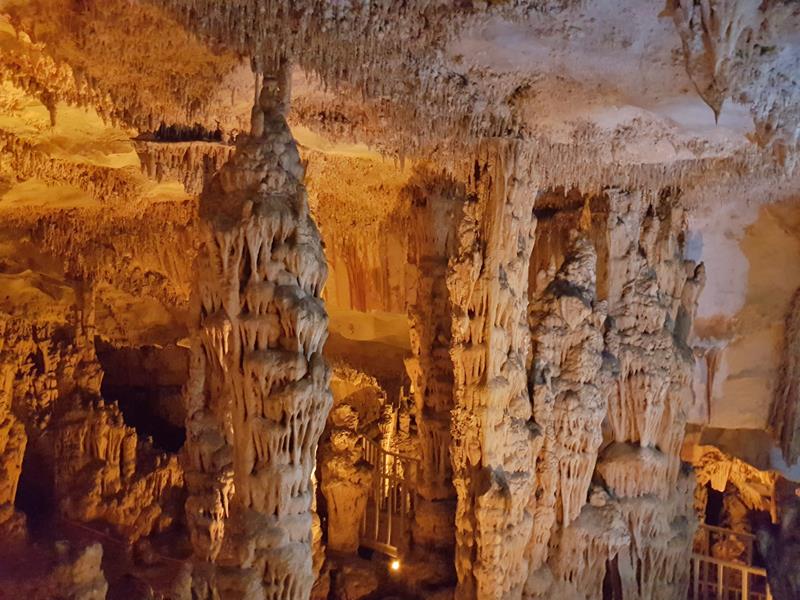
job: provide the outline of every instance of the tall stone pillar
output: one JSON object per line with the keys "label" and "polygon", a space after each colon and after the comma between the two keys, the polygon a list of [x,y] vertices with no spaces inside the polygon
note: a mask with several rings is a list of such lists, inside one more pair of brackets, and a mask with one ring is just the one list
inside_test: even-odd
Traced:
{"label": "tall stone pillar", "polygon": [[692,353],[686,342],[704,280],[704,267],[683,259],[686,217],[676,198],[661,194],[609,191],[608,241],[609,249],[609,313],[613,322],[606,337],[607,351],[618,359],[617,379],[608,397],[608,418],[614,441],[603,450],[596,470],[616,499],[629,529],[631,544],[618,555],[619,578],[624,600],[662,600],[684,598],[688,584],[689,556],[696,520],[693,504],[694,479],[688,469],[682,468],[679,454],[691,399]]}
{"label": "tall stone pillar", "polygon": [[451,304],[447,286],[448,260],[456,250],[456,223],[464,198],[464,188],[447,176],[424,172],[405,189],[411,215],[409,234],[407,276],[407,307],[410,329],[412,357],[405,363],[412,381],[420,448],[420,461],[417,480],[417,500],[413,530],[415,549],[436,550],[446,556],[444,572],[439,574],[442,583],[455,580],[451,554],[455,543],[456,492],[452,482],[450,416],[453,405],[453,363],[450,356],[451,336]]}
{"label": "tall stone pillar", "polygon": [[311,534],[312,477],[317,444],[332,402],[329,387],[330,372],[322,356],[328,320],[320,295],[327,273],[318,230],[309,215],[303,167],[285,119],[289,95],[289,72],[284,67],[277,77],[266,77],[253,113],[251,133],[240,137],[234,155],[205,189],[200,199],[201,241],[196,292],[198,330],[187,397],[186,476],[190,495],[186,508],[196,560],[195,594],[221,598],[306,599],[313,584]]}
{"label": "tall stone pillar", "polygon": [[606,396],[610,381],[609,369],[603,358],[606,303],[597,299],[597,252],[586,234],[572,231],[573,238],[560,268],[552,281],[532,303],[529,319],[533,345],[533,354],[530,378],[534,416],[544,435],[544,441],[537,465],[537,487],[533,534],[529,548],[531,576],[526,587],[526,597],[547,598],[556,597],[589,598],[602,597],[602,583],[606,562],[628,538],[619,535],[619,519],[602,500],[586,505],[602,436],[601,425],[606,413]]}
{"label": "tall stone pillar", "polygon": [[453,479],[458,498],[456,521],[456,569],[458,577],[457,598],[520,598],[528,570],[524,552],[532,531],[531,500],[534,492],[535,458],[542,439],[533,423],[527,384],[526,365],[530,344],[527,316],[528,269],[534,235],[533,195],[527,171],[531,162],[521,159],[513,142],[494,146],[488,160],[477,161],[472,183],[477,193],[465,203],[463,217],[458,227],[458,248],[450,263],[447,284],[453,309],[451,354],[454,367],[455,402],[451,424]]}

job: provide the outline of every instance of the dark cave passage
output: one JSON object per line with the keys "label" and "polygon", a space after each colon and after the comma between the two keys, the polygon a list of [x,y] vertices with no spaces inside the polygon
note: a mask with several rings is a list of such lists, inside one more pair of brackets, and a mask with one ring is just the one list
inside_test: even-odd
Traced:
{"label": "dark cave passage", "polygon": [[135,429],[141,438],[151,437],[156,448],[173,453],[179,451],[185,441],[184,412],[181,391],[188,375],[188,350],[175,346],[164,348],[149,346],[138,348],[115,348],[97,341],[97,354],[104,371],[104,377],[101,392],[106,401],[117,401],[126,423]]}

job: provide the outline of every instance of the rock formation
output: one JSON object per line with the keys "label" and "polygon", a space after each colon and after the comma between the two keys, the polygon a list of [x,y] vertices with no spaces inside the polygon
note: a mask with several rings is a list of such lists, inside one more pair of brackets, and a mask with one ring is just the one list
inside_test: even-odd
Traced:
{"label": "rock formation", "polygon": [[[586,507],[589,488],[602,438],[601,424],[605,416],[610,373],[603,366],[604,341],[603,332],[607,304],[598,300],[596,290],[597,255],[592,245],[583,233],[573,232],[574,240],[560,269],[553,280],[531,306],[529,319],[533,347],[530,379],[534,417],[543,434],[544,440],[537,464],[537,491],[530,551],[531,587],[546,574],[535,572],[542,568],[552,550],[557,578],[565,575],[575,586],[572,594],[601,591],[603,581],[580,584],[580,578],[592,574],[596,577],[604,571],[605,561],[613,557],[605,546],[620,543],[610,541],[619,527],[611,527],[608,533],[595,532],[597,546],[586,548],[586,528],[596,527],[594,519],[615,519],[612,507]],[[571,563],[576,557],[572,554],[589,551],[591,566],[577,570]],[[573,522],[580,517],[583,521],[573,527]],[[529,594],[539,595],[534,588]]]}
{"label": "rock formation", "polygon": [[464,202],[463,215],[457,227],[458,247],[450,262],[447,285],[453,309],[451,358],[454,366],[454,406],[451,423],[453,482],[457,492],[455,565],[458,578],[457,595],[464,598],[499,598],[518,597],[528,573],[524,553],[534,521],[529,504],[535,488],[535,458],[542,439],[534,427],[526,382],[525,366],[530,346],[526,332],[528,265],[535,226],[531,208],[532,190],[528,166],[513,144],[502,144],[475,166],[474,193]]}
{"label": "rock formation", "polygon": [[187,440],[185,457],[189,495],[186,508],[198,570],[197,593],[203,597],[307,598],[314,582],[311,552],[311,478],[315,463],[316,447],[330,406],[329,371],[320,352],[327,334],[327,317],[319,296],[327,274],[318,232],[309,216],[300,159],[285,120],[289,92],[286,68],[277,76],[266,76],[253,115],[250,135],[241,137],[230,160],[204,190],[200,203],[201,235],[196,303],[199,320],[191,377],[187,391]]}
{"label": "rock formation", "polygon": [[597,469],[609,490],[619,499],[619,505],[630,530],[631,546],[622,550],[617,561],[623,598],[681,598],[688,583],[688,565],[685,559],[693,537],[692,476],[681,469],[680,452],[690,395],[693,358],[685,342],[704,280],[704,267],[685,260],[682,245],[686,226],[685,213],[671,196],[609,191],[609,259],[608,282],[609,314],[613,321],[605,343],[618,362],[616,382],[609,397],[608,415],[614,442],[602,452]]}
{"label": "rock formation", "polygon": [[107,404],[101,399],[76,396],[66,401],[72,404],[58,419],[55,446],[55,486],[62,514],[70,519],[83,522],[102,521],[116,527],[120,533],[133,542],[154,532],[163,530],[174,523],[183,495],[183,475],[176,456],[167,456],[154,450],[150,444],[139,442],[135,431],[124,424],[122,415],[115,404]]}
{"label": "rock formation", "polygon": [[[734,583],[744,533],[759,519],[772,520],[763,554],[776,597],[795,594],[789,571],[798,521],[778,488],[800,478],[799,318],[800,254],[800,6],[785,0],[552,1],[548,0],[350,0],[2,0],[0,8],[0,533],[0,597],[74,596],[298,599],[361,595],[475,599],[668,600],[686,597],[693,551],[732,561],[725,579]],[[698,520],[718,523],[735,531],[708,542]]]}
{"label": "rock formation", "polygon": [[0,420],[0,477],[0,528],[4,531],[13,530],[19,526],[20,516],[15,512],[14,504],[27,441],[27,437],[23,423],[17,419],[11,411],[12,393],[12,387],[15,364],[5,361],[0,348]]}
{"label": "rock formation", "polygon": [[457,243],[455,226],[464,194],[455,183],[442,176],[420,172],[419,180],[410,183],[406,191],[413,221],[409,232],[408,254],[407,295],[412,357],[405,362],[412,384],[420,451],[420,463],[416,488],[417,497],[413,535],[414,543],[422,549],[440,548],[451,552],[455,541],[455,489],[452,482],[450,416],[453,405],[453,364],[450,356],[451,338],[451,304],[447,284],[448,260],[454,253]]}
{"label": "rock formation", "polygon": [[775,396],[772,404],[770,418],[770,427],[786,461],[790,464],[795,463],[800,457],[800,291],[795,296],[786,320],[786,331],[783,352],[783,361]]}
{"label": "rock formation", "polygon": [[[338,385],[332,384],[334,404],[329,417],[329,428],[326,441],[320,445],[319,455],[321,490],[326,499],[327,517],[327,542],[330,549],[354,554],[359,548],[359,530],[366,506],[369,492],[374,482],[375,472],[363,459],[364,454],[362,434],[365,429],[359,414],[376,410],[367,403],[360,403],[358,397],[364,388],[356,384],[356,393],[336,394]],[[355,383],[351,375],[347,383],[351,386]],[[346,374],[353,374],[353,370],[347,369]],[[337,376],[341,373],[342,369],[337,369]]]}

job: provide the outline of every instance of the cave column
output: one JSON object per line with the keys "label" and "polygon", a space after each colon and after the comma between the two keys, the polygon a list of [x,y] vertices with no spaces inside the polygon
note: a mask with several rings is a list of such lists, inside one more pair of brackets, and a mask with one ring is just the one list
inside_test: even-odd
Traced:
{"label": "cave column", "polygon": [[[586,506],[598,452],[603,439],[601,425],[606,413],[606,391],[610,380],[608,367],[603,360],[604,341],[603,329],[606,318],[606,303],[597,299],[597,253],[586,232],[571,231],[572,239],[562,264],[551,283],[532,301],[530,318],[533,352],[530,379],[534,417],[544,436],[543,446],[538,458],[536,501],[533,535],[529,549],[531,576],[526,587],[526,595],[533,597],[572,597],[600,590],[607,560],[621,541],[613,535],[594,535],[588,530],[593,523],[611,524],[603,534],[614,534],[614,517],[602,501]],[[591,551],[587,547],[591,538]]]}
{"label": "cave column", "polygon": [[412,357],[405,362],[412,382],[420,447],[420,459],[416,490],[418,495],[413,523],[413,540],[416,550],[425,555],[425,561],[432,558],[427,550],[437,550],[438,555],[448,557],[441,562],[445,567],[438,577],[442,584],[453,581],[452,551],[455,541],[456,492],[452,481],[450,415],[453,405],[453,364],[450,356],[451,338],[451,305],[447,286],[448,260],[454,254],[456,243],[456,218],[464,198],[464,188],[444,175],[421,171],[404,191],[410,206],[411,221],[409,230],[407,276],[407,308],[410,330]]}
{"label": "cave column", "polygon": [[187,400],[186,474],[190,497],[186,506],[199,575],[194,593],[227,598],[307,599],[314,581],[312,569],[312,480],[317,444],[332,402],[329,388],[330,372],[321,354],[329,322],[320,296],[327,273],[319,232],[310,217],[300,157],[285,118],[289,97],[289,69],[283,66],[277,76],[266,76],[252,116],[251,134],[240,136],[234,155],[203,191],[200,202],[201,247],[198,258],[196,304],[199,320]]}
{"label": "cave column", "polygon": [[447,283],[453,310],[451,355],[454,367],[455,399],[451,425],[453,478],[458,498],[456,521],[456,566],[459,598],[519,598],[528,572],[525,550],[532,531],[531,500],[534,492],[535,458],[542,441],[533,424],[525,366],[531,343],[527,323],[528,268],[536,225],[532,214],[534,198],[527,171],[530,163],[520,158],[516,144],[493,145],[487,159],[476,162],[472,184],[478,192],[467,200],[459,227],[456,254],[450,261]]}
{"label": "cave column", "polygon": [[609,190],[608,244],[609,248],[609,310],[611,325],[606,335],[606,349],[617,361],[614,385],[608,397],[608,417],[614,440],[599,457],[596,471],[616,498],[629,529],[631,544],[618,555],[619,576],[625,600],[685,598],[689,574],[689,556],[697,518],[693,507],[694,479],[689,471],[681,468],[680,453],[691,396],[693,357],[687,341],[704,277],[704,267],[683,259],[686,218],[678,199],[671,195],[637,191]]}

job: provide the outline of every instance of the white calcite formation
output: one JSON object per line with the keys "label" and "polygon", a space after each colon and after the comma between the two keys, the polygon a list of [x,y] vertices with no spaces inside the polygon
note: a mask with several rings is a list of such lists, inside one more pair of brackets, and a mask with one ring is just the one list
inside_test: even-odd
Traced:
{"label": "white calcite formation", "polygon": [[452,482],[450,412],[453,408],[453,363],[450,356],[451,338],[451,304],[447,284],[448,260],[456,249],[456,225],[464,195],[463,188],[445,176],[422,172],[405,189],[411,217],[408,246],[407,295],[412,357],[406,360],[406,367],[412,383],[419,443],[420,460],[416,484],[417,500],[415,507],[413,537],[415,545],[423,550],[437,548],[451,552],[455,541],[455,489]]}
{"label": "white calcite formation", "polygon": [[686,559],[693,535],[692,477],[681,469],[680,451],[691,394],[690,386],[693,358],[685,342],[704,280],[704,268],[684,259],[683,239],[686,227],[685,215],[679,203],[669,194],[609,191],[608,235],[609,251],[608,284],[609,314],[613,322],[606,336],[607,349],[618,361],[616,380],[609,395],[608,417],[614,442],[600,454],[597,470],[609,490],[617,499],[630,531],[631,543],[616,558],[624,598],[683,598],[686,592],[689,565]]}
{"label": "white calcite formation", "polygon": [[457,493],[455,561],[459,598],[518,598],[528,574],[524,555],[534,521],[529,505],[535,489],[535,456],[542,439],[534,428],[525,367],[530,346],[526,317],[527,313],[528,268],[535,226],[531,206],[533,195],[528,162],[518,154],[515,144],[498,144],[478,160],[471,185],[476,192],[464,203],[463,215],[457,227],[458,247],[450,262],[447,284],[453,309],[451,355],[454,367],[454,405],[451,424],[453,480]]}
{"label": "white calcite formation", "polygon": [[[530,568],[533,573],[544,566],[550,555],[557,564],[558,576],[566,576],[569,581],[579,583],[579,577],[602,574],[607,560],[617,551],[611,539],[618,528],[611,527],[606,535],[600,535],[601,528],[592,519],[620,521],[613,508],[588,507],[583,511],[602,438],[601,425],[606,413],[606,396],[610,379],[609,369],[603,365],[604,338],[603,333],[607,310],[606,303],[598,300],[596,289],[597,256],[593,246],[584,233],[573,232],[574,240],[555,278],[532,304],[529,318],[533,348],[533,362],[530,374],[534,417],[545,439],[537,462],[537,486],[530,554]],[[563,570],[574,558],[574,552],[586,552],[591,564],[577,569],[574,565]],[[576,588],[596,592],[603,586],[600,575],[600,588],[587,582]],[[542,579],[543,574],[534,574],[534,580]],[[584,531],[588,529],[597,529],[591,535]],[[580,516],[581,524],[572,525]]]}
{"label": "white calcite formation", "polygon": [[320,295],[327,271],[317,229],[310,217],[303,182],[304,170],[285,120],[288,98],[288,79],[284,68],[280,77],[266,77],[253,113],[251,133],[240,138],[234,155],[205,189],[200,202],[201,233],[196,302],[199,320],[187,398],[185,461],[189,494],[186,512],[195,551],[195,594],[201,597],[299,599],[308,598],[313,584],[311,534],[312,476],[317,446],[332,400],[328,387],[330,372],[320,352],[327,336],[327,318]]}

